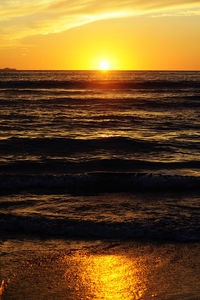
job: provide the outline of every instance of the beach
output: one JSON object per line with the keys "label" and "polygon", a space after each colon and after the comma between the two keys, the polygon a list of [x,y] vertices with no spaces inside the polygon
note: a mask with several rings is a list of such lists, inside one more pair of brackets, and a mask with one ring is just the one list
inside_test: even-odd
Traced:
{"label": "beach", "polygon": [[[200,258],[199,251],[199,244],[179,244],[167,243],[163,244],[155,243],[133,242],[105,242],[99,241],[93,242],[58,240],[53,240],[47,241],[22,239],[6,241],[2,244],[3,250],[8,253],[1,260],[2,265],[1,272],[1,279],[5,279],[5,288],[2,299],[192,299],[190,300],[199,299],[199,282],[200,278],[199,269]],[[14,254],[13,247],[15,248]]]}

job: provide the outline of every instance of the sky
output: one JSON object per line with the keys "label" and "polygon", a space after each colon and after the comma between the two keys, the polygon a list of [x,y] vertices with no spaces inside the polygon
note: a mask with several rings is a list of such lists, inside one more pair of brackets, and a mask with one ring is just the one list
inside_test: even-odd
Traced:
{"label": "sky", "polygon": [[11,67],[9,68],[40,70],[38,69],[71,70],[88,70],[98,69],[102,61],[108,61],[110,69],[119,70],[200,70],[200,1],[186,0],[33,0],[0,0],[0,68]]}

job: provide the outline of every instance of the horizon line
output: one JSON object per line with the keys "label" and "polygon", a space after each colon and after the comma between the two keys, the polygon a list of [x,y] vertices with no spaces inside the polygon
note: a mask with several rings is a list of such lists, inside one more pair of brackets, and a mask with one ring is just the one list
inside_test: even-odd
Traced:
{"label": "horizon line", "polygon": [[20,69],[8,67],[4,67],[6,68],[0,68],[0,71],[11,71],[9,72],[17,71],[92,71],[105,73],[119,71],[121,72],[126,71],[124,72],[131,71],[138,72],[142,71],[155,72],[199,72],[200,70],[200,69],[111,69],[107,70],[93,69]]}

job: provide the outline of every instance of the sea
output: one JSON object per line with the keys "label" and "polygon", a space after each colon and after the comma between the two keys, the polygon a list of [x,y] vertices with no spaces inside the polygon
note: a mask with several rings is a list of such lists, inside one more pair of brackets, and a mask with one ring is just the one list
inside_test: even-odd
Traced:
{"label": "sea", "polygon": [[[40,240],[40,246],[54,239],[54,249],[61,241],[71,241],[77,245],[82,241],[97,243],[102,241],[116,243],[137,241],[155,243],[198,243],[200,239],[200,72],[196,71],[32,71],[0,70],[0,234],[2,249],[1,253],[2,257],[13,252],[28,241]],[[99,299],[81,297],[78,299]],[[129,299],[144,299],[139,297]],[[43,299],[58,299],[45,297]]]}

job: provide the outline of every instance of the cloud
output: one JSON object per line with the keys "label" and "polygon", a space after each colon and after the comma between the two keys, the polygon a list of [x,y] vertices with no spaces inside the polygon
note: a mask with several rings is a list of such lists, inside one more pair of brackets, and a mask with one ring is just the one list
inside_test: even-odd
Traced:
{"label": "cloud", "polygon": [[194,0],[139,0],[72,0],[5,0],[1,0],[0,5],[0,39],[5,42],[6,41],[18,40],[28,36],[42,34],[61,32],[71,28],[79,26],[99,20],[114,18],[121,18],[145,14],[170,15],[183,15],[187,16],[192,15],[200,15],[200,1]]}

